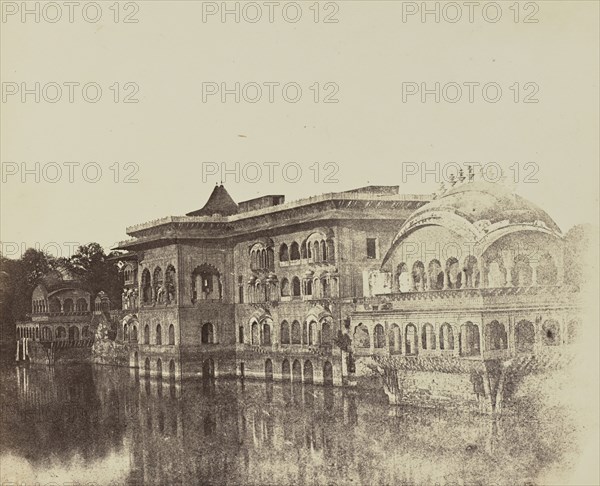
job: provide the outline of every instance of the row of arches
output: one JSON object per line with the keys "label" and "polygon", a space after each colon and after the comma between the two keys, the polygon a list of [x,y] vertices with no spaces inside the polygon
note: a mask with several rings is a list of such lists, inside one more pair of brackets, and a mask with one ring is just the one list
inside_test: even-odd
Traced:
{"label": "row of arches", "polygon": [[[434,326],[430,323],[425,323],[420,326],[420,333],[414,323],[407,323],[402,332],[398,324],[391,324],[386,333],[382,324],[376,324],[373,329],[371,343],[371,334],[367,326],[361,323],[356,326],[354,332],[353,341],[355,348],[373,348],[377,349],[388,348],[391,353],[402,353],[408,355],[417,355],[419,350],[428,351],[437,350],[444,351],[454,351],[457,345],[460,356],[479,356],[482,350],[480,330],[477,324],[467,320],[457,333],[453,325],[445,322],[440,325],[437,335]],[[484,351],[495,351],[508,349],[509,345],[508,333],[504,324],[496,319],[485,325],[483,337],[485,345]],[[515,350],[520,353],[528,353],[533,352],[536,341],[535,324],[525,318],[517,322],[515,326]],[[548,319],[540,323],[541,327],[540,342],[546,346],[556,346],[561,344],[560,325],[556,319]],[[577,322],[573,320],[568,325],[569,343],[573,339],[576,333]]]}
{"label": "row of arches", "polygon": [[396,266],[394,281],[398,291],[403,292],[490,287],[491,288],[508,286],[523,287],[535,285],[551,286],[558,283],[558,270],[553,258],[548,251],[534,261],[525,255],[519,253],[513,258],[511,267],[506,267],[502,258],[497,258],[489,262],[480,261],[473,255],[467,256],[461,264],[457,258],[450,256],[443,265],[438,259],[433,259],[426,265],[420,260],[415,261],[410,267],[405,261]]}
{"label": "row of arches", "polygon": [[29,338],[42,341],[53,341],[57,340],[64,341],[77,341],[83,339],[91,339],[93,335],[88,324],[80,328],[77,326],[57,326],[53,331],[53,328],[49,326],[44,326],[40,329],[39,327],[17,327],[17,338]]}
{"label": "row of arches", "polygon": [[279,248],[279,262],[290,262],[299,261],[305,259],[316,262],[331,262],[335,261],[335,247],[333,238],[317,237],[314,235],[298,244],[295,240],[289,246],[285,243],[282,243]]}
{"label": "row of arches", "polygon": [[274,251],[272,247],[265,248],[260,245],[256,245],[251,249],[250,256],[250,264],[251,270],[274,270]]}
{"label": "row of arches", "polygon": [[32,301],[32,313],[36,314],[49,312],[54,313],[88,312],[89,307],[87,299],[83,298],[79,298],[75,300],[71,298],[67,298],[61,301],[58,297],[53,297],[48,300],[42,299],[36,299]]}
{"label": "row of arches", "polygon": [[[290,368],[290,362],[287,358],[282,361],[281,368],[281,377],[282,381],[290,381],[297,383],[314,384],[314,369],[311,360],[305,360],[303,365],[299,359],[295,359]],[[322,381],[325,386],[333,386],[333,367],[330,361],[325,361],[323,365],[322,376]],[[266,359],[264,368],[265,378],[268,382],[273,380],[273,364],[271,359]]]}
{"label": "row of arches", "polygon": [[[283,346],[292,345],[327,346],[332,344],[333,340],[333,333],[332,324],[330,320],[325,319],[319,322],[316,320],[312,319],[304,322],[301,327],[299,320],[293,320],[290,324],[287,320],[283,320],[279,327],[279,344]],[[265,320],[260,323],[254,320],[251,324],[251,344],[255,345],[270,346],[274,344],[272,328],[273,323],[269,320]],[[240,336],[243,343],[243,330]]]}
{"label": "row of arches", "polygon": [[[283,300],[290,298],[308,298],[312,299],[331,298],[335,298],[339,296],[339,280],[337,275],[332,275],[328,273],[324,273],[319,276],[314,276],[311,271],[302,280],[297,276],[282,278],[280,282],[275,275],[270,276],[264,279],[259,279],[253,276],[248,282],[248,302],[255,303]],[[243,296],[241,300],[243,303]]]}
{"label": "row of arches", "polygon": [[150,270],[146,268],[143,270],[141,278],[141,289],[142,303],[147,305],[157,303],[167,303],[174,302],[176,297],[176,272],[173,265],[168,265],[164,273],[160,266],[156,266],[151,276]]}
{"label": "row of arches", "polygon": [[[147,345],[151,344],[160,345],[166,344],[167,345],[176,345],[175,328],[173,324],[170,324],[167,330],[167,335],[163,336],[163,327],[158,323],[154,329],[153,342],[151,342],[151,330],[150,325],[146,324],[143,331],[143,344]],[[125,341],[137,342],[137,327],[135,324],[130,327],[126,322],[123,333]],[[164,336],[166,339],[162,340]]]}

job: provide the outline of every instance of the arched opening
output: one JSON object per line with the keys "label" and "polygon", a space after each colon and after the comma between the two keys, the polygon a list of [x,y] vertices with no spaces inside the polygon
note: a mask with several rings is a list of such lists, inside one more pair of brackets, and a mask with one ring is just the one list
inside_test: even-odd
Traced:
{"label": "arched opening", "polygon": [[398,266],[396,271],[397,275],[398,287],[399,291],[403,293],[409,292],[413,291],[410,280],[410,275],[406,264],[401,262]]}
{"label": "arched opening", "polygon": [[413,265],[412,270],[413,286],[416,291],[421,291],[425,290],[425,269],[423,263],[420,261],[416,261]]}
{"label": "arched opening", "polygon": [[131,339],[130,338],[129,326],[126,322],[123,327],[123,339],[126,343],[127,342]]}
{"label": "arched opening", "polygon": [[161,380],[162,378],[162,361],[159,357],[157,360],[156,369],[156,375],[158,380]]}
{"label": "arched opening", "polygon": [[300,260],[300,252],[298,243],[295,241],[291,243],[290,250],[290,261],[295,261]]}
{"label": "arched opening", "polygon": [[150,334],[149,325],[145,325],[144,330],[144,344],[150,345]]}
{"label": "arched opening", "polygon": [[360,323],[355,329],[354,334],[354,338],[353,340],[356,347],[363,348],[370,348],[370,338],[368,328],[364,324]]}
{"label": "arched opening", "polygon": [[175,379],[176,369],[176,365],[174,360],[172,358],[169,363],[169,379],[172,381],[176,380]]}
{"label": "arched opening", "polygon": [[429,323],[425,323],[423,326],[421,331],[422,349],[427,350],[436,350],[435,342],[436,343],[434,330],[433,326]]}
{"label": "arched opening", "polygon": [[480,354],[480,340],[479,327],[470,321],[469,321],[461,326],[460,337],[460,356],[475,356]]}
{"label": "arched opening", "polygon": [[516,324],[515,332],[516,350],[521,353],[532,353],[534,348],[535,340],[535,332],[533,324],[529,321],[523,320]]}
{"label": "arched opening", "polygon": [[302,381],[302,373],[301,366],[300,362],[296,359],[293,363],[292,368],[292,379],[294,382],[298,382],[298,383]]}
{"label": "arched opening", "polygon": [[457,259],[451,256],[446,262],[446,275],[447,287],[450,289],[458,289],[462,287],[462,274],[459,263]]}
{"label": "arched opening", "polygon": [[138,353],[136,350],[134,353],[134,358],[133,362],[135,370],[137,371],[139,367],[139,358]]}
{"label": "arched opening", "polygon": [[313,366],[310,360],[306,360],[304,364],[304,383],[309,384],[313,384]]}
{"label": "arched opening", "polygon": [[323,240],[321,240],[320,244],[321,248],[321,252],[322,258],[323,261],[327,261],[328,259],[326,242]]}
{"label": "arched opening", "polygon": [[204,344],[214,344],[214,331],[212,323],[205,323],[202,325],[201,332],[201,343]]}
{"label": "arched opening", "polygon": [[262,345],[266,346],[270,346],[271,344],[271,330],[270,326],[266,321],[263,325],[262,341]]}
{"label": "arched opening", "polygon": [[301,344],[301,330],[300,323],[296,320],[295,319],[292,323],[292,333],[291,340],[292,344]]}
{"label": "arched opening", "polygon": [[88,304],[87,300],[83,298],[79,298],[76,302],[76,310],[82,312],[87,312],[88,310]]}
{"label": "arched opening", "polygon": [[175,329],[173,324],[172,323],[169,327],[168,332],[168,344],[171,345],[175,345]]}
{"label": "arched opening", "polygon": [[514,266],[512,272],[512,285],[515,287],[527,287],[532,285],[532,277],[533,271],[530,264],[529,259],[524,255],[520,254],[515,257],[514,262]]}
{"label": "arched opening", "polygon": [[440,337],[439,335],[440,343],[440,350],[454,350],[454,340],[453,329],[449,323],[443,323],[440,328]]}
{"label": "arched opening", "polygon": [[487,346],[487,350],[496,350],[507,349],[508,345],[507,333],[504,325],[496,320],[489,323],[486,328]]}
{"label": "arched opening", "polygon": [[284,320],[281,324],[280,327],[280,343],[283,345],[289,345],[290,343],[290,327],[288,322]]}
{"label": "arched opening", "polygon": [[156,345],[162,345],[162,328],[160,324],[159,323],[156,327],[156,331],[155,342]]}
{"label": "arched opening", "polygon": [[545,286],[552,286],[557,284],[557,269],[553,259],[551,255],[547,252],[540,256],[537,269],[537,284]]}
{"label": "arched opening", "polygon": [[285,382],[290,380],[290,365],[288,359],[284,359],[282,363],[282,378]]}
{"label": "arched opening", "polygon": [[52,341],[52,331],[50,327],[46,326],[42,328],[41,339],[43,341]]}
{"label": "arched opening", "polygon": [[295,296],[300,296],[301,294],[301,288],[300,279],[297,277],[293,277],[292,282],[292,295]]}
{"label": "arched opening", "polygon": [[192,304],[200,300],[222,300],[222,285],[220,272],[213,266],[205,263],[195,268],[192,274]]}
{"label": "arched opening", "polygon": [[377,324],[374,329],[374,347],[377,348],[384,348],[385,346],[385,335],[383,326],[381,324]]}
{"label": "arched opening", "polygon": [[175,301],[176,297],[176,273],[175,269],[173,265],[168,265],[165,275],[165,294],[166,302],[170,303]]}
{"label": "arched opening", "polygon": [[154,269],[153,276],[153,284],[152,284],[154,299],[156,302],[160,303],[164,302],[165,298],[164,280],[163,273],[162,269],[158,266]]}
{"label": "arched opening", "polygon": [[312,245],[313,245],[313,259],[316,263],[317,262],[321,261],[320,248],[319,242],[318,241],[314,241]]}
{"label": "arched opening", "polygon": [[280,285],[280,289],[281,295],[282,297],[286,297],[290,296],[290,286],[289,281],[287,278],[283,278]]}
{"label": "arched opening", "polygon": [[442,290],[444,281],[444,274],[440,262],[436,259],[431,260],[428,266],[428,272],[429,290]]}
{"label": "arched opening", "polygon": [[504,287],[506,282],[506,272],[501,262],[495,260],[490,262],[488,266],[487,281],[487,286],[490,288],[497,288]]}
{"label": "arched opening", "polygon": [[144,269],[142,273],[142,279],[141,283],[142,289],[142,301],[145,305],[151,303],[152,298],[151,283],[151,278],[150,273],[148,269]]}
{"label": "arched opening", "polygon": [[465,260],[464,267],[465,279],[464,286],[468,288],[478,288],[480,285],[480,275],[477,258],[473,255],[469,255]]}
{"label": "arched opening", "polygon": [[288,262],[289,260],[289,253],[287,244],[283,243],[280,247],[279,252],[279,258],[280,262]]}
{"label": "arched opening", "polygon": [[401,350],[400,327],[395,323],[391,325],[388,335],[388,344],[390,352],[394,352],[399,353]]}
{"label": "arched opening", "polygon": [[322,324],[322,328],[321,339],[323,345],[331,345],[332,343],[332,332],[331,325],[328,321],[324,321]]}
{"label": "arched opening", "polygon": [[266,381],[272,381],[273,379],[273,368],[271,359],[267,359],[265,362],[265,377]]}
{"label": "arched opening", "polygon": [[543,341],[544,345],[549,346],[556,346],[560,344],[560,327],[558,321],[551,319],[545,321],[542,327],[543,335]]}
{"label": "arched opening", "polygon": [[405,355],[418,355],[418,339],[417,330],[415,325],[411,323],[408,323],[405,329]]}
{"label": "arched opening", "polygon": [[54,297],[50,299],[49,300],[49,312],[52,313],[60,313],[61,311],[61,304],[59,299],[55,297]]}
{"label": "arched opening", "polygon": [[332,386],[333,384],[333,367],[330,361],[325,361],[323,368],[323,384],[326,386]]}
{"label": "arched opening", "polygon": [[318,343],[317,330],[317,324],[314,320],[309,323],[308,344],[311,345],[317,345]]}
{"label": "arched opening", "polygon": [[150,377],[151,370],[150,365],[150,359],[146,357],[144,365],[144,369],[145,377],[148,378]]}
{"label": "arched opening", "polygon": [[259,326],[258,324],[255,320],[251,325],[251,341],[253,345],[259,345],[260,343],[260,337]]}
{"label": "arched opening", "polygon": [[64,300],[63,305],[63,312],[68,313],[70,313],[74,311],[74,304],[72,299],[68,298]]}
{"label": "arched opening", "polygon": [[72,327],[69,327],[69,340],[71,341],[75,341],[79,340],[79,337],[80,333],[78,327],[74,326],[70,326]]}
{"label": "arched opening", "polygon": [[335,249],[334,240],[330,239],[326,240],[327,246],[327,257],[328,261],[332,262],[335,261]]}

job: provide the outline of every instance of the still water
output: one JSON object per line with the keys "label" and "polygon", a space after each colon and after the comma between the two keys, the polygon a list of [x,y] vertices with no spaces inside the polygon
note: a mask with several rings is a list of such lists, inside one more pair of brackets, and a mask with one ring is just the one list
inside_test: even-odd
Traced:
{"label": "still water", "polygon": [[0,445],[2,484],[15,480],[31,484],[66,483],[175,485],[182,484],[284,485],[289,484],[366,484],[370,485],[447,484],[543,484],[543,478],[561,466],[569,441],[568,425],[554,418],[501,418],[449,411],[389,407],[383,395],[321,387],[230,381],[204,382],[200,381],[146,380],[127,369],[88,365],[20,368],[6,364],[1,371],[2,407]]}

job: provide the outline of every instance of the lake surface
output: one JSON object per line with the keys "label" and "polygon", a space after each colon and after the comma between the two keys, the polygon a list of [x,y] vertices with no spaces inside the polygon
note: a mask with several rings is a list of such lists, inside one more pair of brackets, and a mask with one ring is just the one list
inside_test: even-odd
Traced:
{"label": "lake surface", "polygon": [[496,419],[478,414],[388,406],[383,394],[319,387],[232,381],[203,382],[199,381],[147,380],[128,369],[88,365],[20,368],[6,363],[1,369],[2,432],[0,442],[2,484],[16,480],[32,484],[63,483],[176,485],[181,484],[274,484],[367,484],[371,485],[448,484],[540,484],[563,468],[567,452],[572,446],[571,428],[560,415]]}

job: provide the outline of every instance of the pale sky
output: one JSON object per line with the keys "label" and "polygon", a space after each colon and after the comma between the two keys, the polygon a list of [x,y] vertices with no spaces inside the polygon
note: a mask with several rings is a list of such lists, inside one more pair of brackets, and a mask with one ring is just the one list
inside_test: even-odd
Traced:
{"label": "pale sky", "polygon": [[[524,23],[525,10],[516,24],[510,2],[503,2],[502,18],[496,23],[487,22],[478,11],[473,22],[421,21],[417,14],[402,21],[402,2],[365,1],[337,2],[338,11],[322,6],[318,23],[313,22],[312,2],[303,2],[300,22],[286,22],[278,9],[271,24],[263,2],[263,19],[254,23],[210,16],[203,23],[202,2],[190,1],[138,1],[139,12],[121,10],[118,24],[108,2],[102,2],[102,19],[96,23],[86,22],[78,10],[70,24],[66,7],[57,23],[9,14],[1,24],[1,61],[3,88],[1,127],[3,176],[1,200],[1,239],[6,253],[6,244],[66,249],[70,243],[97,241],[106,247],[126,238],[125,227],[170,215],[181,215],[201,207],[221,178],[236,202],[265,194],[285,194],[288,201],[373,184],[400,185],[403,193],[430,193],[440,186],[434,174],[403,177],[404,162],[417,162],[434,171],[436,163],[499,163],[512,179],[520,167],[517,192],[544,208],[565,232],[576,223],[597,222],[599,166],[598,31],[599,3],[594,1],[539,1],[538,23]],[[418,94],[403,101],[403,83],[424,83],[431,89],[437,81],[454,97],[453,82],[465,87],[461,101],[435,103],[432,94],[422,103]],[[250,82],[264,86],[261,101],[235,103],[231,94],[223,104],[217,94],[203,102],[203,83],[225,83],[231,89],[238,81],[248,97],[256,95]],[[264,172],[257,182],[210,174],[203,183],[202,162],[224,163],[233,170],[237,161],[254,177],[250,162],[259,164]],[[471,104],[464,83],[497,83],[503,91],[497,103],[486,102],[479,87]],[[298,83],[303,92],[297,104],[284,101],[280,86],[274,88],[275,100],[269,104],[266,83]],[[51,161],[64,168],[56,183],[34,180],[34,174],[21,181],[21,162],[33,170],[37,161],[46,179],[56,177]],[[80,88],[85,83],[97,83],[103,90],[98,103],[85,102]],[[93,161],[103,169],[97,184],[85,181],[80,167]],[[16,87],[34,89],[40,82],[41,101],[10,94]],[[117,81],[121,99],[133,91],[128,82],[138,85],[137,103],[113,102]],[[292,166],[284,179],[281,165],[295,161],[303,171],[297,183]],[[337,163],[336,183],[325,183],[329,162]],[[131,167],[128,162],[137,164],[136,183],[123,183]],[[67,82],[80,83],[74,90],[74,102],[69,104]],[[54,104],[44,100],[57,96],[53,83],[62,86],[62,97]],[[265,163],[277,162],[272,183]],[[67,162],[78,162],[70,183]],[[536,168],[533,184],[521,181]],[[317,182],[312,168],[317,161],[321,167]],[[139,23],[121,22],[130,13]],[[322,103],[328,93],[339,103]],[[330,13],[338,23],[321,22]],[[529,93],[539,103],[523,103]],[[315,104],[316,81],[321,100]],[[94,179],[93,165],[85,176]],[[519,103],[512,100],[519,86]]]}

